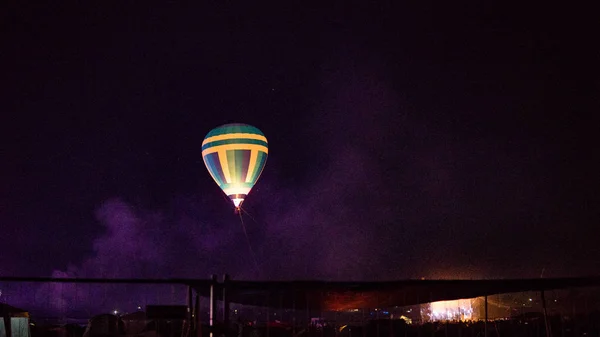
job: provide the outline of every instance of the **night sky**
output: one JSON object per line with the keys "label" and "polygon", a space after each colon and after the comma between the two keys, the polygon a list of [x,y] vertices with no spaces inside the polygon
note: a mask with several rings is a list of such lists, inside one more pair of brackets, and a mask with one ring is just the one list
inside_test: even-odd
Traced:
{"label": "night sky", "polygon": [[[594,275],[600,266],[600,247],[596,233],[599,219],[597,125],[591,115],[600,108],[599,55],[592,11],[522,5],[515,7],[485,0],[477,3],[407,6],[267,6],[223,4],[203,7],[171,2],[133,7],[95,4],[9,7],[3,11],[1,61],[0,229],[0,276],[204,277],[227,272],[237,279],[385,280],[409,278],[491,278],[568,276]],[[244,222],[260,268],[256,270],[239,220],[230,202],[210,177],[201,158],[201,142],[210,129],[229,122],[247,123],[262,129],[269,141],[269,157],[263,174],[245,202]]]}

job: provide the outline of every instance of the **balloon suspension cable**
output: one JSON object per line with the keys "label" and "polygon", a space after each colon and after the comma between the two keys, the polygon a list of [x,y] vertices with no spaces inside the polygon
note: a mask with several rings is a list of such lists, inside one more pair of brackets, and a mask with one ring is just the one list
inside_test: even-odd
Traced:
{"label": "balloon suspension cable", "polygon": [[240,206],[239,209],[240,212],[244,212],[247,216],[249,216],[252,221],[258,225],[261,226],[260,222],[259,224],[258,222],[248,211]]}
{"label": "balloon suspension cable", "polygon": [[249,238],[247,232],[243,219],[241,211],[241,208],[238,208],[238,212],[242,228],[245,235],[248,247],[255,265],[256,271],[259,275],[260,274],[260,270],[259,265],[257,261],[256,256],[252,248],[252,246]]}

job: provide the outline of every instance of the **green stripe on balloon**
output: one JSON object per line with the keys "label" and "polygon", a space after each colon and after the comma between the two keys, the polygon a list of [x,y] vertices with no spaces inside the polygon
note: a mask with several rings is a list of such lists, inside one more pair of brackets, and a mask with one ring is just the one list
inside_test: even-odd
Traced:
{"label": "green stripe on balloon", "polygon": [[231,139],[221,140],[210,142],[202,146],[202,151],[215,146],[225,145],[232,144],[250,144],[261,145],[266,147],[268,146],[267,142],[260,140],[255,139],[239,138],[234,138],[236,139]]}

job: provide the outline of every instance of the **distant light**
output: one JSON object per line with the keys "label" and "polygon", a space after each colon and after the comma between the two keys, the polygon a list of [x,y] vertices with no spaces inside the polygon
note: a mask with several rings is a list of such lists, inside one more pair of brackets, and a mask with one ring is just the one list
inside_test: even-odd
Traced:
{"label": "distant light", "polygon": [[142,309],[141,306],[138,306],[137,309],[140,310]]}
{"label": "distant light", "polygon": [[118,310],[114,310],[113,312],[116,316],[118,314]]}
{"label": "distant light", "polygon": [[554,301],[555,302],[557,302],[556,298]]}
{"label": "distant light", "polygon": [[532,300],[530,297],[529,299],[530,303]]}

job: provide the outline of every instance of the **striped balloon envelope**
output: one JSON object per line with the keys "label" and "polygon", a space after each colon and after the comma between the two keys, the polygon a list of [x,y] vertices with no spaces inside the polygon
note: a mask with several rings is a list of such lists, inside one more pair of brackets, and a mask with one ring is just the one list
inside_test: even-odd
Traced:
{"label": "striped balloon envelope", "polygon": [[264,134],[257,128],[250,125],[237,123],[222,125],[210,131],[206,136],[202,144],[202,156],[207,169],[214,180],[223,191],[232,201],[237,210],[259,178],[266,163],[268,152],[268,143]]}

